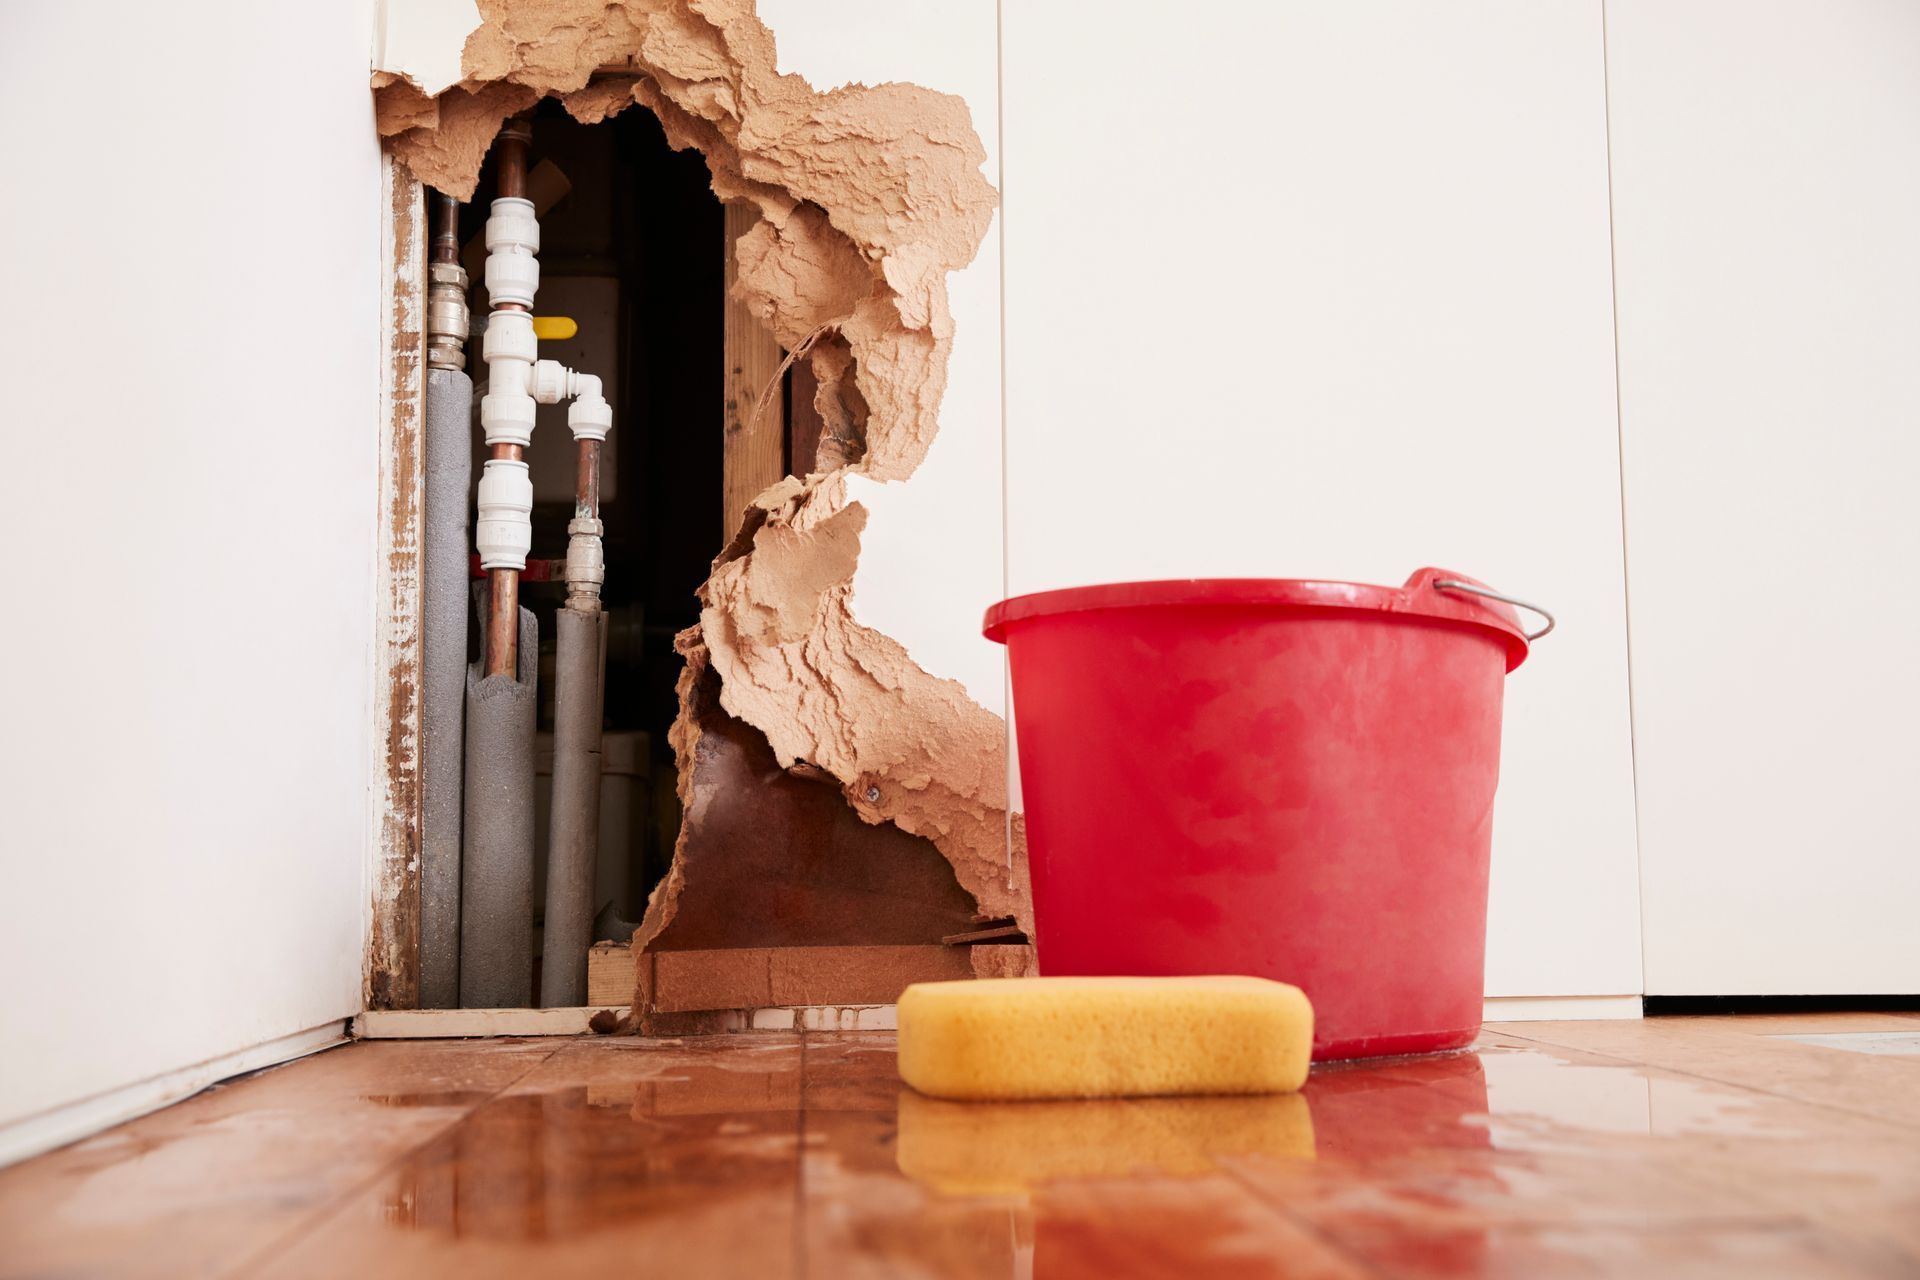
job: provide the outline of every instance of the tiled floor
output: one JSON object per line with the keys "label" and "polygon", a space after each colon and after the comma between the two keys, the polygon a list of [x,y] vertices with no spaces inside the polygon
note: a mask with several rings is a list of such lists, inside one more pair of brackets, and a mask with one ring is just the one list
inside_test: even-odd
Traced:
{"label": "tiled floor", "polygon": [[1891,1036],[1920,1031],[1914,1015],[1819,1016],[1491,1026],[1473,1053],[1317,1071],[1303,1096],[970,1107],[924,1100],[896,1084],[890,1034],[761,1035],[673,1041],[363,1042],[216,1088],[169,1110],[0,1173],[0,1275],[537,1276],[1022,1278],[1464,1276],[1920,1276],[1920,1056],[1886,1051]]}

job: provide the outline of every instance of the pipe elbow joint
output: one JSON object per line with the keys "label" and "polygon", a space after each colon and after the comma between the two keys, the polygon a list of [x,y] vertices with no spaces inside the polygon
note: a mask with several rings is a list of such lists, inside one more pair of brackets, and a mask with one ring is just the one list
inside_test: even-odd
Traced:
{"label": "pipe elbow joint", "polygon": [[584,395],[576,397],[568,407],[568,425],[576,441],[585,440],[605,441],[612,426],[612,413],[610,404],[598,394],[596,385],[595,393],[590,397]]}

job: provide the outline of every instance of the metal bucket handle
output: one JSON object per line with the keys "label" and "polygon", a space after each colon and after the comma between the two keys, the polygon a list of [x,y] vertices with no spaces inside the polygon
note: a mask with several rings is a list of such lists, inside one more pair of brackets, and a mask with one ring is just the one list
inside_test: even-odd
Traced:
{"label": "metal bucket handle", "polygon": [[1480,585],[1450,578],[1434,579],[1430,585],[1434,590],[1451,590],[1463,592],[1508,604],[1536,614],[1545,620],[1545,625],[1536,631],[1525,633],[1525,640],[1531,644],[1546,636],[1555,629],[1556,621],[1553,614],[1538,605],[1510,596]]}

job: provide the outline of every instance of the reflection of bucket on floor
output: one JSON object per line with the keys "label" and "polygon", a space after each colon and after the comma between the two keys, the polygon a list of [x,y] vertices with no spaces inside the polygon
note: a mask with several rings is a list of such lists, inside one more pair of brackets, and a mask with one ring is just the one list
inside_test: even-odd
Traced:
{"label": "reflection of bucket on floor", "polygon": [[1324,1069],[1313,1073],[1303,1091],[1315,1117],[1317,1142],[1323,1155],[1362,1169],[1376,1166],[1382,1161],[1432,1153],[1488,1151],[1494,1146],[1488,1122],[1489,1093],[1481,1056],[1476,1053],[1457,1053]]}
{"label": "reflection of bucket on floor", "polygon": [[1469,1044],[1481,1023],[1487,877],[1504,677],[1529,651],[1515,614],[1469,578],[1424,568],[1400,588],[1292,580],[1199,580],[1118,584],[1019,596],[988,611],[985,634],[1009,646],[1041,970],[1049,975],[1245,973],[1301,985],[1316,1006],[1316,1059],[1432,1051]]}

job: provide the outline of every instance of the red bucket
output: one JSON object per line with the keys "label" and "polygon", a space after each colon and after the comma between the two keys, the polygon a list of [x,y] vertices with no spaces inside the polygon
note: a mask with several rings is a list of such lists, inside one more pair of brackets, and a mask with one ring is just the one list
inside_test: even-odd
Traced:
{"label": "red bucket", "polygon": [[1441,1051],[1470,1044],[1481,1025],[1487,884],[1504,676],[1527,657],[1530,636],[1507,604],[1521,604],[1457,574],[1423,568],[1400,589],[1336,582],[1242,579],[1122,583],[1010,598],[987,611],[985,635],[1009,646],[1040,964],[1047,975],[1255,974],[1305,989],[1316,1009],[1315,1059]]}

